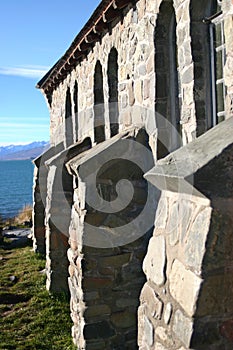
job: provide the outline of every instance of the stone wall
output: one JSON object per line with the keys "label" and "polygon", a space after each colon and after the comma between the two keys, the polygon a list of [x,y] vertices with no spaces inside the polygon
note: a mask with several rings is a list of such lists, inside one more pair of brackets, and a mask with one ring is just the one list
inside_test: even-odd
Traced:
{"label": "stone wall", "polygon": [[53,157],[57,153],[61,152],[64,147],[60,144],[55,148],[51,147],[41,155],[33,161],[35,166],[34,169],[33,197],[34,201],[33,202],[33,237],[32,236],[33,242],[33,250],[38,253],[45,254],[46,253],[45,224],[45,213],[47,193],[48,168],[46,165],[46,161]]}
{"label": "stone wall", "polygon": [[[149,1],[141,0],[136,2],[135,8],[129,5],[125,12],[123,22],[116,21],[110,24],[112,28],[102,36],[101,42],[97,42],[86,58],[67,77],[53,92],[52,101],[50,110],[51,118],[51,141],[52,145],[63,142],[65,138],[65,116],[66,94],[68,87],[72,97],[74,93],[75,81],[78,81],[78,139],[82,140],[86,137],[91,137],[94,143],[94,76],[96,61],[100,62],[103,74],[103,91],[105,107],[105,132],[106,138],[110,137],[109,115],[108,104],[109,98],[108,75],[107,77],[109,55],[112,48],[116,48],[118,55],[118,85],[119,119],[120,131],[131,125],[142,125],[141,114],[129,111],[130,106],[144,106],[154,111],[156,85],[155,68],[156,57],[154,40],[156,23],[162,1]],[[196,125],[195,116],[195,106],[193,93],[194,81],[192,54],[190,40],[189,23],[190,19],[189,12],[190,2],[186,1],[178,1],[174,3],[177,25],[176,29],[177,41],[174,48],[178,56],[178,76],[180,83],[181,114],[180,118],[183,132],[182,138],[184,143],[191,141],[195,136]],[[169,90],[173,74],[169,73],[166,79],[164,89]],[[72,102],[72,116],[75,130],[75,107]],[[168,117],[165,111],[158,111],[166,118]],[[163,44],[169,46],[169,41]],[[166,49],[162,55],[166,56]]]}
{"label": "stone wall", "polygon": [[[142,290],[140,298],[141,304],[138,310],[139,331],[138,336],[139,349],[162,349],[166,350],[185,349],[231,349],[233,340],[231,328],[233,312],[232,305],[232,284],[231,271],[233,258],[231,249],[232,233],[232,220],[231,216],[232,206],[232,143],[231,130],[227,134],[227,130],[232,127],[232,119],[225,122],[211,130],[195,142],[188,145],[188,153],[184,152],[185,148],[178,150],[176,155],[169,155],[170,162],[163,160],[163,165],[171,163],[171,158],[175,158],[181,175],[182,163],[182,157],[187,166],[187,155],[191,158],[193,164],[197,164],[194,159],[196,152],[192,153],[192,149],[204,152],[204,146],[216,143],[216,133],[219,128],[218,148],[214,146],[205,150],[212,160],[199,158],[197,168],[193,168],[194,176],[191,182],[199,192],[190,188],[190,193],[183,193],[181,184],[179,193],[163,190],[156,213],[155,226],[153,236],[150,240],[147,253],[143,263],[143,269],[147,277],[147,281]],[[156,178],[159,173],[155,170],[148,179]],[[171,171],[168,176],[173,183],[175,176]],[[225,138],[229,141],[224,146],[221,142]]]}
{"label": "stone wall", "polygon": [[[71,116],[73,127],[73,141],[80,140],[90,137],[94,143],[94,75],[96,63],[100,62],[103,78],[104,123],[106,140],[110,137],[109,112],[109,95],[108,66],[111,49],[115,48],[117,52],[119,119],[119,132],[131,125],[143,124],[140,113],[129,112],[129,107],[136,106],[144,106],[154,111],[154,104],[158,105],[160,94],[163,99],[170,94],[171,86],[178,86],[179,101],[174,103],[179,104],[179,114],[177,122],[180,126],[182,137],[181,143],[186,144],[194,139],[197,131],[199,135],[211,127],[211,97],[211,85],[206,82],[211,80],[209,41],[209,26],[203,23],[203,19],[212,15],[210,1],[205,1],[201,8],[196,2],[188,0],[166,1],[170,7],[174,7],[176,40],[166,38],[162,43],[162,50],[156,52],[156,33],[163,37],[163,26],[169,27],[171,21],[163,13],[163,2],[159,0],[148,1],[141,0],[136,2],[135,6],[130,5],[124,10],[123,21],[116,20],[109,24],[109,30],[104,32],[100,41],[96,43],[87,55],[53,92],[50,108],[51,122],[51,144],[56,145],[66,140],[66,99],[68,89],[71,97]],[[227,57],[224,72],[227,89],[226,104],[226,118],[232,114],[232,72],[231,68],[232,50],[232,6],[229,0],[224,0],[223,7],[225,21],[226,57]],[[157,76],[156,65],[174,53],[169,53],[170,45],[174,45],[173,50],[177,60],[177,67],[168,64],[166,76],[162,80]],[[162,106],[156,110],[169,121],[172,110],[165,110]],[[165,18],[160,29],[159,26],[161,16]],[[201,39],[207,37],[206,42]],[[176,130],[178,125],[173,125]],[[163,89],[165,95],[161,95]],[[73,100],[77,97],[77,103]],[[173,83],[174,79],[179,81]]]}
{"label": "stone wall", "polygon": [[[89,151],[86,157],[81,155],[68,162],[70,171],[76,176],[74,195],[74,204],[72,210],[69,240],[70,246],[68,253],[69,263],[69,284],[71,295],[71,316],[74,323],[72,331],[74,341],[79,349],[137,349],[137,309],[139,305],[139,295],[145,280],[142,270],[142,263],[151,233],[151,228],[153,224],[154,214],[152,210],[146,218],[149,224],[147,231],[142,231],[143,223],[139,225],[135,220],[141,213],[148,198],[148,190],[146,182],[143,178],[143,172],[135,164],[122,162],[118,157],[113,166],[110,165],[96,181],[95,186],[100,188],[104,198],[108,198],[114,193],[118,177],[129,178],[134,190],[134,197],[125,209],[114,213],[106,213],[102,210],[91,208],[92,203],[88,203],[88,188],[92,185],[86,174],[91,171],[89,162],[99,164],[101,160],[111,158],[121,147],[125,154],[126,148],[121,146],[123,141],[116,135],[116,141],[107,142],[99,147],[99,152]],[[137,151],[137,144],[144,139],[142,132],[137,134],[132,150],[126,150],[140,155]],[[153,163],[153,156],[150,150],[148,158],[144,159],[145,166],[149,169]],[[149,206],[156,208],[156,190],[151,189],[150,194],[153,199]],[[128,158],[135,161],[135,155]]]}
{"label": "stone wall", "polygon": [[[130,5],[125,11],[124,23],[118,22],[110,24],[113,28],[103,36],[101,42],[97,42],[93,49],[87,56],[53,93],[51,109],[51,143],[56,144],[64,140],[65,107],[66,93],[67,87],[70,87],[71,96],[73,96],[75,81],[78,80],[78,106],[79,110],[78,135],[79,140],[90,136],[94,143],[94,74],[96,62],[99,61],[101,65],[103,73],[103,88],[105,107],[107,110],[109,97],[107,71],[109,54],[112,47],[115,47],[118,53],[118,89],[119,94],[120,130],[133,124],[141,124],[140,114],[132,115],[127,111],[128,107],[135,104],[150,107],[154,105],[154,51],[150,49],[153,42],[153,37],[155,18],[155,14],[153,8],[153,1],[148,2],[149,6],[146,6],[145,1],[139,1],[134,9]],[[106,138],[110,138],[109,113],[106,109],[105,116],[105,130]],[[74,105],[73,108],[73,116],[74,114]]]}
{"label": "stone wall", "polygon": [[233,285],[232,272],[232,267],[233,257],[232,250],[233,228],[232,212],[233,206],[233,185],[232,181],[233,169],[233,148],[231,144],[219,155],[196,173],[194,179],[196,187],[202,191],[211,201],[212,213],[202,270],[203,279],[203,283],[201,287],[194,324],[193,344],[193,348],[204,349],[208,346],[216,346],[216,349],[231,349],[233,341],[232,330],[233,311],[232,298]]}
{"label": "stone wall", "polygon": [[138,339],[139,349],[180,349],[184,346],[190,348],[193,326],[192,318],[195,313],[198,296],[202,281],[201,268],[205,250],[205,245],[210,224],[211,210],[208,199],[202,199],[195,197],[190,198],[186,195],[164,192],[160,200],[156,216],[155,229],[149,244],[147,253],[143,263],[143,269],[147,277],[147,281],[142,290],[140,297],[141,305],[138,311],[139,323],[139,328]]}
{"label": "stone wall", "polygon": [[33,235],[33,250],[38,253],[45,254],[46,249],[45,248],[45,207],[47,191],[47,170],[45,166],[41,164],[37,161],[34,168],[34,179],[33,192],[34,196],[33,211],[33,228],[34,226]]}
{"label": "stone wall", "polygon": [[233,6],[232,1],[228,0],[227,0],[222,4],[224,5],[223,9],[225,18],[224,25],[225,34],[226,46],[226,61],[225,65],[224,70],[225,85],[227,86],[227,95],[226,100],[227,116],[229,117],[233,115],[233,75],[232,71],[233,59],[233,46],[232,42],[233,28]]}
{"label": "stone wall", "polygon": [[[113,159],[119,152],[114,146],[124,139],[136,140],[142,129],[147,136],[143,146],[150,150],[151,158],[141,176],[151,168],[154,162],[182,146],[190,143],[212,126],[211,113],[214,104],[211,98],[210,70],[207,66],[211,55],[208,41],[203,40],[208,31],[202,21],[206,16],[212,16],[210,1],[200,3],[193,0],[138,0],[128,4],[114,21],[110,21],[101,34],[71,72],[67,73],[50,93],[48,102],[51,118],[50,130],[53,152],[45,157],[39,165],[41,172],[35,173],[34,238],[34,249],[44,251],[44,243],[46,239],[46,251],[47,289],[57,292],[67,290],[68,265],[69,269],[69,288],[71,295],[71,316],[74,323],[72,333],[75,344],[81,349],[136,349],[136,334],[138,329],[138,341],[140,349],[189,349],[193,344],[199,350],[198,335],[203,339],[207,334],[208,341],[217,349],[228,345],[228,340],[223,341],[218,332],[214,339],[208,338],[213,329],[212,306],[204,311],[205,297],[216,281],[218,289],[224,278],[222,272],[220,279],[214,268],[210,270],[210,276],[215,276],[209,286],[203,265],[207,254],[205,247],[219,236],[214,218],[219,215],[210,195],[202,196],[203,186],[189,197],[186,190],[190,188],[185,180],[178,191],[174,182],[170,181],[171,188],[163,190],[157,211],[158,190],[150,189],[154,196],[148,215],[154,218],[144,238],[137,237],[128,244],[119,244],[113,247],[90,246],[87,224],[94,224],[94,233],[98,232],[100,226],[105,226],[102,232],[111,242],[114,230],[111,225],[116,222],[121,227],[128,218],[96,212],[87,202],[87,179],[82,174],[82,170],[91,158],[93,164],[98,164],[98,155],[104,155],[109,151]],[[233,55],[232,34],[233,3],[229,0],[222,0],[226,46],[226,62],[224,70],[224,79],[227,87],[226,102],[226,120],[232,116],[233,77],[231,68]],[[118,182],[110,180],[110,175],[121,174],[128,165],[120,165],[117,160],[114,171],[104,170],[105,175],[98,184],[99,191],[111,202],[115,195],[114,185]],[[145,184],[141,178],[133,180],[136,202],[129,209],[138,213],[145,195]],[[231,313],[221,319],[219,311],[217,324],[228,338],[231,321]],[[202,144],[202,151],[194,148],[200,159],[211,161],[212,149],[208,153]],[[127,160],[134,160],[134,154],[138,154],[136,165],[144,158],[144,153],[135,148]],[[218,147],[217,140],[224,135],[217,129],[212,145]],[[139,321],[137,327],[136,316],[140,293]],[[142,228],[140,223],[131,230],[132,234]],[[172,153],[166,169],[173,165]],[[224,216],[220,231],[229,218]],[[68,177],[65,165],[74,178]],[[149,238],[148,252],[143,263]],[[159,142],[165,146],[161,153]],[[155,229],[151,238],[155,215]],[[45,215],[45,227],[41,226]],[[80,147],[86,142],[88,147]],[[183,159],[184,168],[188,166]],[[198,158],[193,165],[199,164]],[[200,333],[203,327],[206,333]],[[142,271],[142,264],[147,280]],[[48,177],[42,174],[48,172]]]}
{"label": "stone wall", "polygon": [[67,257],[69,228],[73,193],[72,190],[73,184],[71,176],[67,172],[66,168],[64,168],[64,159],[57,158],[49,167],[47,183],[47,194],[45,216],[45,227],[46,231],[45,235],[46,241],[46,273],[47,277],[46,286],[49,291],[54,292],[68,292],[68,284],[67,280],[68,276],[68,261]]}

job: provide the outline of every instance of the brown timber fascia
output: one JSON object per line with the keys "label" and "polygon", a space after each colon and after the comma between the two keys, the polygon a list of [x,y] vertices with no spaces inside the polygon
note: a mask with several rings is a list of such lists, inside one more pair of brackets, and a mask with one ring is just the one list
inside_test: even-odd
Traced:
{"label": "brown timber fascia", "polygon": [[103,0],[96,9],[86,24],[74,40],[66,52],[48,72],[37,84],[36,87],[44,90],[46,94],[52,91],[60,82],[64,80],[67,74],[71,71],[73,67],[85,57],[86,57],[88,51],[92,49],[94,44],[101,39],[101,34],[108,30],[109,28],[108,24],[115,20],[117,17],[122,16],[122,12],[124,8],[128,6],[131,3],[136,1],[134,0]]}

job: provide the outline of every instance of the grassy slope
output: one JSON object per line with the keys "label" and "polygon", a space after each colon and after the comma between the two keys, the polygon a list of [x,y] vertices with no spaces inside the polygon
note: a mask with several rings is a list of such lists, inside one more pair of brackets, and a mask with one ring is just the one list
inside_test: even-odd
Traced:
{"label": "grassy slope", "polygon": [[[0,247],[0,347],[1,350],[15,349],[20,350],[32,349],[45,350],[69,350],[74,349],[71,338],[71,324],[69,308],[69,301],[63,296],[55,296],[48,293],[45,288],[45,275],[39,272],[44,269],[45,263],[43,258],[33,253],[30,247],[12,249],[8,246]],[[16,276],[16,281],[11,281],[9,276]]]}

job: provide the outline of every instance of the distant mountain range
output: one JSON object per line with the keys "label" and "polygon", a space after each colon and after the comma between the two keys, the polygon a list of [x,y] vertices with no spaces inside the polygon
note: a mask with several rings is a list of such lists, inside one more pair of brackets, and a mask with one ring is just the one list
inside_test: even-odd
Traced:
{"label": "distant mountain range", "polygon": [[0,149],[0,160],[20,160],[33,159],[37,157],[47,149],[49,148],[49,143],[45,141],[37,141],[29,144],[23,145],[17,145],[1,146]]}

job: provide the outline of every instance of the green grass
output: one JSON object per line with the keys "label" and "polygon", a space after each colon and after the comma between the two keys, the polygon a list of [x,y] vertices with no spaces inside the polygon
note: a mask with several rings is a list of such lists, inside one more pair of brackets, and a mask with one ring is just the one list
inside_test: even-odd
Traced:
{"label": "green grass", "polygon": [[[44,258],[32,252],[30,247],[10,249],[9,243],[0,248],[0,350],[6,350],[11,349],[24,350],[28,349],[32,350],[36,349],[41,350],[75,350],[71,337],[71,328],[72,324],[70,319],[69,302],[68,298],[64,295],[53,295],[48,293],[45,288],[45,275],[40,272],[45,266],[45,262]],[[15,276],[17,280],[11,281],[10,276]]]}

